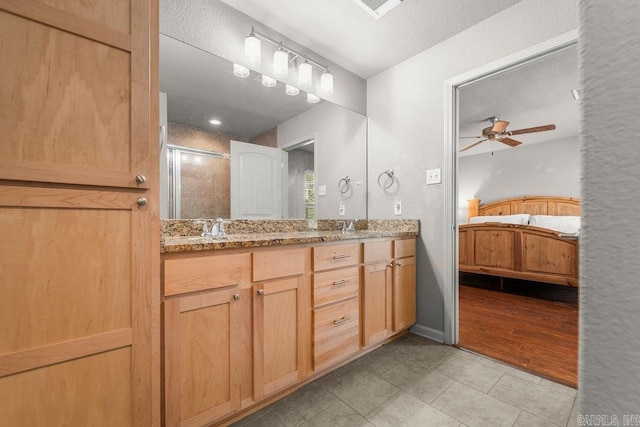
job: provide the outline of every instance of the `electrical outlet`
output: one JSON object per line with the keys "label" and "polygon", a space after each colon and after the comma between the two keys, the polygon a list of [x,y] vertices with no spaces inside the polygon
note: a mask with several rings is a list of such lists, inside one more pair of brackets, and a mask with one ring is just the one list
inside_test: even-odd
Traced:
{"label": "electrical outlet", "polygon": [[402,214],[401,203],[400,199],[397,196],[394,201],[394,214],[396,215],[400,215]]}
{"label": "electrical outlet", "polygon": [[426,171],[426,182],[428,185],[433,184],[441,184],[441,169],[439,168],[437,169],[431,169]]}
{"label": "electrical outlet", "polygon": [[340,202],[339,209],[339,216],[344,216],[345,214],[345,207],[344,203]]}

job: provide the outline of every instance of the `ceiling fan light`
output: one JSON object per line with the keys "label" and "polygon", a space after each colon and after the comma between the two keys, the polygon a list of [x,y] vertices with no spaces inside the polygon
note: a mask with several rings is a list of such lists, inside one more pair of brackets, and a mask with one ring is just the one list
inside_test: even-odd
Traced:
{"label": "ceiling fan light", "polygon": [[313,94],[309,93],[307,93],[307,102],[311,103],[315,103],[319,102],[320,98],[317,96]]}
{"label": "ceiling fan light", "polygon": [[245,60],[248,65],[256,67],[261,64],[261,44],[260,40],[256,37],[253,31],[250,35],[245,38]]}
{"label": "ceiling fan light", "polygon": [[288,67],[289,57],[287,53],[279,48],[274,54],[273,69],[273,73],[274,77],[279,78],[286,78],[288,75]]}
{"label": "ceiling fan light", "polygon": [[310,87],[312,82],[312,67],[310,63],[306,62],[301,63],[298,67],[298,84],[302,87]]}
{"label": "ceiling fan light", "polygon": [[286,94],[290,96],[295,96],[299,94],[299,90],[297,87],[289,85],[286,85]]}
{"label": "ceiling fan light", "polygon": [[272,87],[276,86],[277,82],[277,81],[269,76],[263,74],[261,79],[262,83],[263,86],[268,87]]}
{"label": "ceiling fan light", "polygon": [[321,93],[325,95],[331,95],[334,93],[333,80],[333,75],[327,70],[326,72],[321,75],[321,79],[320,83]]}
{"label": "ceiling fan light", "polygon": [[233,71],[234,75],[241,78],[245,78],[249,76],[250,72],[248,68],[242,65],[235,63],[233,65]]}

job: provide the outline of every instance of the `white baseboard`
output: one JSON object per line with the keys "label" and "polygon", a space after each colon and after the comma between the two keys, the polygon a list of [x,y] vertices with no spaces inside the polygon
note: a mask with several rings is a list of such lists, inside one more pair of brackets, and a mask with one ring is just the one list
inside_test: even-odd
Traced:
{"label": "white baseboard", "polygon": [[440,343],[444,343],[444,331],[437,330],[421,325],[416,324],[409,329],[410,332],[414,334],[422,337],[427,338]]}

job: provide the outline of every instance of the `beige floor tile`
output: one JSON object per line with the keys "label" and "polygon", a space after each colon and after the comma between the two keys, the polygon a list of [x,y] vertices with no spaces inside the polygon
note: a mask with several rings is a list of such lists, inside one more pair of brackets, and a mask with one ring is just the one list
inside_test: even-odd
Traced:
{"label": "beige floor tile", "polygon": [[482,357],[478,362],[486,366],[499,370],[503,372],[527,381],[538,384],[543,380],[540,377],[497,361]]}
{"label": "beige floor tile", "polygon": [[332,405],[312,418],[301,424],[301,426],[308,427],[325,427],[329,426],[334,427],[373,427],[373,425],[362,416],[343,402],[339,400]]}
{"label": "beige floor tile", "polygon": [[262,416],[258,418],[254,419],[243,425],[243,427],[284,427],[284,425],[277,417],[273,412],[267,412]]}
{"label": "beige floor tile", "polygon": [[503,374],[503,372],[481,364],[468,358],[463,352],[459,352],[450,357],[434,367],[433,369],[457,382],[461,383],[480,391],[486,394],[494,386]]}
{"label": "beige floor tile", "polygon": [[331,380],[323,383],[325,388],[345,403],[362,415],[365,416],[379,405],[388,399],[399,391],[397,387],[383,380],[365,369],[360,368],[345,371],[343,375],[333,377]]}
{"label": "beige floor tile", "polygon": [[438,410],[416,398],[406,393],[402,392],[393,397],[369,414],[367,418],[377,427],[396,426],[418,427],[437,426],[460,426],[459,422]]}
{"label": "beige floor tile", "polygon": [[513,405],[519,407],[532,414],[550,421],[559,425],[566,425],[575,399],[573,397],[554,391],[539,384],[533,384],[507,374],[505,374],[488,394]]}
{"label": "beige floor tile", "polygon": [[577,427],[578,425],[578,420],[577,422],[578,416],[578,402],[577,398],[575,399],[571,414],[568,421],[567,422],[566,427]]}
{"label": "beige floor tile", "polygon": [[251,414],[230,425],[233,427],[241,427],[247,425],[251,422],[261,417],[262,417],[271,412],[271,407],[267,406]]}
{"label": "beige floor tile", "polygon": [[541,379],[540,385],[550,389],[572,397],[577,397],[577,390],[571,387],[566,386],[546,379]]}
{"label": "beige floor tile", "polygon": [[415,385],[408,390],[408,393],[426,403],[431,403],[443,392],[451,385],[453,384],[453,380],[435,371],[429,371],[425,377]]}
{"label": "beige floor tile", "polygon": [[516,421],[513,427],[557,427],[557,425],[549,421],[531,414],[523,410],[520,415]]}
{"label": "beige floor tile", "polygon": [[363,368],[377,375],[381,374],[397,366],[406,360],[406,353],[400,344],[395,345],[386,345],[352,362],[353,367]]}
{"label": "beige floor tile", "polygon": [[430,405],[468,426],[488,426],[486,427],[512,426],[521,412],[519,408],[499,400],[470,387],[455,382]]}
{"label": "beige floor tile", "polygon": [[427,376],[428,376],[431,370],[422,363],[422,361],[408,360],[380,375],[381,378],[406,391],[418,383]]}
{"label": "beige floor tile", "polygon": [[286,397],[276,402],[270,406],[272,411],[285,426],[295,426],[311,418],[339,400],[334,395],[326,391],[320,383],[312,382]]}

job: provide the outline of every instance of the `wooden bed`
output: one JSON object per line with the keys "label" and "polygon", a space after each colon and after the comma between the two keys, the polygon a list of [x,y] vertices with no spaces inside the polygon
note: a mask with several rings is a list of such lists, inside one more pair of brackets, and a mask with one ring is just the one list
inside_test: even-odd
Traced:
{"label": "wooden bed", "polygon": [[[459,225],[459,271],[549,283],[574,287],[578,287],[578,237],[553,230],[529,225],[504,224],[497,221],[474,224]],[[563,197],[535,196],[527,196],[502,200],[480,206],[480,199],[469,199],[469,218],[477,216],[496,216],[520,214],[541,215],[580,216],[580,203],[578,199]]]}

